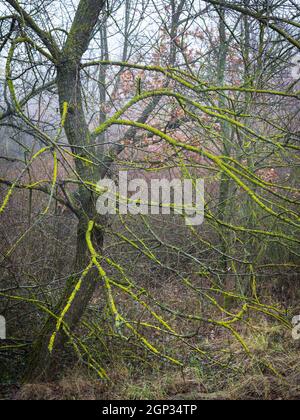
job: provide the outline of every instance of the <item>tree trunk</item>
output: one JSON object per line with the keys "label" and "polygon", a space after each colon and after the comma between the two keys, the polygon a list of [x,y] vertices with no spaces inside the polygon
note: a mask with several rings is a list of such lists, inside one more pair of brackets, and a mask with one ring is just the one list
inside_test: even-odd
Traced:
{"label": "tree trunk", "polygon": [[[26,383],[43,382],[49,382],[57,379],[62,372],[63,364],[63,358],[68,340],[68,336],[64,333],[62,329],[57,334],[52,352],[50,354],[49,347],[50,339],[56,328],[57,319],[49,316],[32,350],[24,380]],[[69,327],[71,332],[74,332],[88,305],[96,289],[101,283],[101,279],[97,271],[94,267],[85,278],[70,308],[64,317],[64,321]],[[55,310],[55,314],[59,316],[65,307],[82,271],[90,263],[90,256],[85,237],[87,229],[87,219],[79,220],[77,232],[77,250],[74,265],[74,272],[78,274],[69,280],[62,297]],[[103,244],[103,233],[101,229],[95,228],[92,236],[93,245],[100,254]]]}
{"label": "tree trunk", "polygon": [[[226,30],[226,17],[225,10],[223,7],[219,12],[220,17],[219,24],[219,36],[218,69],[218,86],[224,86],[226,75],[226,62],[228,54],[229,43],[229,39],[227,39]],[[221,175],[218,203],[218,219],[223,222],[226,221],[229,197],[230,193],[231,181],[227,174],[224,171]],[[222,147],[224,156],[230,156],[231,152],[231,132],[230,125],[225,120],[221,124],[221,131],[223,139],[223,143]],[[226,255],[229,255],[228,244],[224,239],[223,232],[221,232],[220,239],[220,246],[222,254],[222,267],[225,273],[228,269],[228,263]],[[219,108],[226,108],[227,103],[223,94],[220,94],[219,99]],[[226,283],[226,277],[223,282]]]}
{"label": "tree trunk", "polygon": [[[80,72],[80,61],[88,46],[100,13],[104,7],[106,0],[81,0],[78,6],[73,23],[65,44],[61,52],[57,66],[57,83],[61,114],[65,103],[69,106],[64,127],[67,138],[73,153],[76,157],[75,162],[76,170],[81,180],[96,183],[100,180],[101,167],[87,165],[79,157],[85,157],[85,146],[90,143],[90,132],[85,118],[82,100]],[[68,337],[61,328],[56,335],[52,351],[49,351],[50,338],[56,329],[57,320],[54,316],[49,316],[33,348],[24,380],[28,382],[52,381],[58,377],[62,369],[62,355],[65,349]],[[65,307],[81,274],[90,262],[91,258],[86,240],[86,235],[89,221],[99,222],[100,217],[96,212],[96,199],[91,191],[85,185],[81,185],[78,191],[78,208],[77,249],[73,272],[76,273],[66,286],[60,301],[55,309],[55,315],[59,316]],[[97,270],[93,267],[83,281],[81,287],[64,318],[64,322],[72,333],[76,329],[93,295],[97,285],[101,283]],[[103,231],[95,224],[92,234],[93,247],[101,254],[103,243]]]}

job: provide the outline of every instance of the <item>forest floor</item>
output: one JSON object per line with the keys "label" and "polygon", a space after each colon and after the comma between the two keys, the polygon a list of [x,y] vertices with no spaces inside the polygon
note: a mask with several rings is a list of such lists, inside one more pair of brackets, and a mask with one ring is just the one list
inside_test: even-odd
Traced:
{"label": "forest floor", "polygon": [[224,351],[226,364],[221,365],[218,361],[222,360],[219,355],[215,362],[190,358],[186,368],[177,368],[157,358],[152,359],[148,366],[144,364],[134,363],[131,356],[130,360],[116,356],[108,368],[109,381],[103,381],[97,378],[94,372],[78,364],[73,369],[67,369],[62,378],[59,382],[42,384],[28,384],[21,387],[14,385],[10,387],[0,387],[1,398],[5,399],[42,400],[148,400],[206,400],[300,400],[300,361],[299,356],[300,342],[292,339],[291,332],[281,327],[271,325],[265,321],[256,327],[256,334],[246,337],[248,343],[251,343],[251,358],[247,355],[238,342],[234,340],[229,341],[227,336],[210,337],[209,344],[205,349],[212,354],[218,350],[220,355]]}
{"label": "forest floor", "polygon": [[[127,400],[227,400],[300,400],[300,375],[299,344],[293,343],[284,346],[277,335],[273,342],[269,338],[258,343],[254,356],[260,356],[251,360],[237,349],[235,355],[234,365],[229,368],[216,366],[206,369],[194,366],[180,370],[168,369],[158,369],[151,372],[143,371],[139,375],[124,364],[115,367],[114,371],[110,372],[110,381],[106,383],[96,379],[93,374],[87,374],[79,368],[69,371],[59,382],[44,384],[26,385],[18,390],[14,387],[10,396],[11,399],[56,400]],[[275,375],[259,360],[263,354],[272,361],[279,375]]]}

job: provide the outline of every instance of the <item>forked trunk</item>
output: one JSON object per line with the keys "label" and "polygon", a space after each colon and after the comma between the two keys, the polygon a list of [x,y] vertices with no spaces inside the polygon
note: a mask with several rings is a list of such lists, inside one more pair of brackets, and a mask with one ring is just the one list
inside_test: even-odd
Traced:
{"label": "forked trunk", "polygon": [[[57,321],[54,317],[49,316],[33,348],[30,356],[27,370],[25,374],[24,381],[28,383],[49,382],[57,379],[61,373],[63,368],[63,361],[68,341],[68,337],[60,328],[55,340],[52,352],[49,351],[50,338],[55,330]],[[76,329],[96,289],[102,283],[97,271],[94,267],[85,278],[70,308],[64,317],[64,321],[68,326],[72,333]],[[59,316],[65,307],[82,271],[90,263],[90,256],[86,241],[87,220],[79,220],[77,235],[77,249],[74,266],[74,272],[77,273],[68,283],[63,295],[58,304],[55,310],[55,315]],[[98,252],[101,252],[103,244],[103,233],[101,229],[95,228],[92,237],[93,245]]]}
{"label": "forked trunk", "polygon": [[[60,107],[62,116],[66,103],[68,108],[64,126],[66,135],[75,158],[76,171],[82,181],[87,182],[97,182],[100,177],[101,168],[87,166],[84,162],[85,148],[90,141],[90,132],[85,117],[81,91],[80,66],[81,60],[88,47],[94,29],[98,21],[99,16],[105,5],[105,0],[80,0],[75,16],[64,46],[60,52],[57,64],[57,84]],[[49,348],[50,339],[56,328],[57,318],[50,315],[47,320],[33,348],[25,378],[26,382],[50,381],[56,378],[62,369],[62,359],[68,338],[60,327],[50,353]],[[66,306],[80,275],[90,262],[91,258],[86,240],[86,235],[89,221],[97,219],[93,194],[85,185],[81,184],[78,192],[79,200],[78,212],[79,218],[77,237],[77,250],[74,268],[74,275],[67,285],[62,297],[55,310],[55,315],[59,316]],[[76,296],[64,317],[64,321],[71,332],[75,330],[87,307],[100,280],[94,267],[84,279]],[[93,246],[97,251],[101,252],[103,244],[103,231],[95,226],[92,235]]]}

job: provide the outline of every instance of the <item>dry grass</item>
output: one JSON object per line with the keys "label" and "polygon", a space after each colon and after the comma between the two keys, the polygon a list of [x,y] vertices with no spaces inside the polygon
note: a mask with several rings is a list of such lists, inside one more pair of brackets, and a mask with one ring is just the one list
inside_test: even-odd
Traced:
{"label": "dry grass", "polygon": [[[235,357],[228,367],[192,361],[183,369],[177,369],[166,365],[157,360],[155,365],[148,369],[140,370],[131,365],[129,361],[115,359],[110,372],[110,381],[104,382],[97,379],[94,374],[79,366],[67,372],[63,378],[58,383],[27,385],[23,386],[15,398],[25,400],[117,400],[121,399],[134,400],[268,400],[298,400],[300,396],[300,381],[299,342],[293,341],[285,331],[268,327],[266,323],[262,323],[258,328],[259,334],[248,336],[247,341],[252,342],[252,358],[247,357],[234,340],[226,351]],[[213,347],[225,345],[221,337],[212,343]],[[271,362],[276,371],[277,375],[266,366]]]}

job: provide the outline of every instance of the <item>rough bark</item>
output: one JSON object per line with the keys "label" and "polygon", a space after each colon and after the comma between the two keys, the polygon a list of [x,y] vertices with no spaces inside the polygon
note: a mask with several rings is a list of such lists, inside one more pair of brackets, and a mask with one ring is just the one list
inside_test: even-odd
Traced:
{"label": "rough bark", "polygon": [[[88,47],[91,36],[105,2],[97,0],[81,0],[76,13],[67,41],[61,53],[57,68],[57,84],[61,111],[64,103],[68,102],[68,113],[65,124],[65,130],[67,138],[75,154],[84,156],[84,146],[90,142],[90,134],[85,117],[82,102],[80,75],[80,60]],[[25,377],[25,382],[37,382],[54,380],[59,376],[61,369],[61,360],[68,338],[61,328],[57,335],[51,354],[49,348],[50,337],[55,330],[56,318],[49,316],[33,348]],[[80,273],[86,268],[90,261],[90,257],[85,235],[90,220],[99,221],[96,212],[96,197],[85,187],[81,186],[78,192],[79,202],[79,218],[77,232],[77,250],[74,265],[74,273]],[[87,307],[98,284],[102,284],[96,269],[92,269],[84,280],[82,285],[64,319],[71,332],[75,330]],[[100,176],[100,170],[85,165],[80,159],[76,159],[76,170],[82,180],[97,182]],[[62,297],[55,310],[55,314],[59,315],[65,306],[77,280],[76,275],[67,285]],[[95,226],[92,237],[93,245],[97,251],[101,252],[103,241],[103,232]]]}
{"label": "rough bark", "polygon": [[[217,66],[218,70],[218,86],[224,86],[226,74],[226,61],[228,53],[229,42],[226,33],[226,23],[225,21],[226,17],[224,8],[219,10],[220,21],[219,19],[219,41],[218,64]],[[218,218],[222,221],[226,221],[228,203],[229,199],[231,182],[229,177],[223,171],[221,178],[218,202]],[[230,125],[225,121],[221,123],[221,130],[223,141],[223,156],[230,156],[231,152],[231,132]],[[220,236],[220,242],[222,254],[222,262],[224,271],[226,272],[228,268],[228,264],[226,255],[228,254],[227,244],[224,240],[223,233]],[[222,93],[219,98],[219,108],[226,108],[226,101]]]}
{"label": "rough bark", "polygon": [[[55,330],[56,326],[56,318],[49,316],[36,341],[32,350],[24,379],[27,383],[48,382],[56,380],[60,375],[63,369],[63,357],[68,339],[67,335],[61,330],[56,337],[54,347],[51,353],[48,348],[51,336]],[[64,321],[73,333],[86,309],[86,308],[92,297],[97,286],[101,281],[96,269],[92,269],[82,285],[64,319]],[[85,220],[81,220],[78,225],[77,244],[77,250],[74,268],[74,272],[79,272],[88,265],[90,258],[87,248],[85,238],[85,234],[87,227]],[[64,308],[78,278],[75,276],[68,283],[62,297],[55,310],[55,314],[59,315]],[[93,245],[100,253],[103,243],[103,235],[100,229],[93,232]]]}

